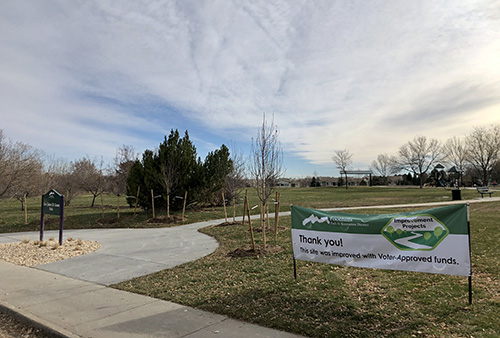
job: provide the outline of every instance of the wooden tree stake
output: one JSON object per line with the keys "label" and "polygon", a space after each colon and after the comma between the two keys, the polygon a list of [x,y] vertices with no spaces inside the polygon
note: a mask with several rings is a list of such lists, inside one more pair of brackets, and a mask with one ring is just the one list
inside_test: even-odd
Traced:
{"label": "wooden tree stake", "polygon": [[102,218],[104,218],[104,209],[103,198],[103,194],[102,191],[100,195],[101,203],[101,210]]}
{"label": "wooden tree stake", "polygon": [[247,190],[245,190],[245,196],[243,208],[242,225],[245,225],[246,207],[248,203]]}
{"label": "wooden tree stake", "polygon": [[275,212],[275,241],[277,244],[277,236],[279,220],[280,201],[280,195],[277,191],[276,193],[276,197]]}
{"label": "wooden tree stake", "polygon": [[236,221],[235,217],[236,211],[236,207],[235,198],[233,198],[233,223],[237,222]]}
{"label": "wooden tree stake", "polygon": [[185,212],[187,197],[187,189],[185,192],[183,204],[182,219],[183,224],[184,222],[185,216]]}
{"label": "wooden tree stake", "polygon": [[117,218],[120,218],[120,202],[119,195],[117,195]]}
{"label": "wooden tree stake", "polygon": [[251,236],[252,248],[255,253],[256,249],[254,235],[252,225],[251,223],[250,210],[247,196],[245,196],[245,200],[246,204],[244,207],[244,210],[246,207],[246,210],[248,217],[249,228]]}
{"label": "wooden tree stake", "polygon": [[28,220],[27,207],[27,196],[28,195],[24,194],[23,199],[24,208],[25,218],[25,224],[28,224]]}
{"label": "wooden tree stake", "polygon": [[224,211],[225,219],[226,224],[228,222],[227,215],[226,205],[225,200],[225,196],[223,191],[222,194],[222,199]]}
{"label": "wooden tree stake", "polygon": [[134,209],[134,217],[136,216],[136,212],[138,204],[138,200],[140,191],[140,186],[138,186],[136,198]]}
{"label": "wooden tree stake", "polygon": [[152,206],[152,208],[153,220],[155,217],[155,209],[154,194],[153,189],[151,189]]}

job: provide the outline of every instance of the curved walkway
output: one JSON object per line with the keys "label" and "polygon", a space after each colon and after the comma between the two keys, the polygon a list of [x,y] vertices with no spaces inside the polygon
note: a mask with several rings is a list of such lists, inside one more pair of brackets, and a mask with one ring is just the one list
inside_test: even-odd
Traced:
{"label": "curved walkway", "polygon": [[[149,229],[100,229],[78,230],[64,230],[64,239],[71,237],[97,241],[102,245],[100,249],[92,253],[64,260],[36,266],[35,268],[46,271],[99,284],[109,285],[176,266],[206,256],[217,249],[218,244],[215,239],[199,232],[198,229],[214,224],[222,223],[220,221],[202,222],[178,227]],[[27,237],[31,240],[39,239],[39,232],[30,232],[27,233],[0,234],[0,243],[14,242],[21,241]],[[46,231],[43,238],[58,237],[58,231]]]}

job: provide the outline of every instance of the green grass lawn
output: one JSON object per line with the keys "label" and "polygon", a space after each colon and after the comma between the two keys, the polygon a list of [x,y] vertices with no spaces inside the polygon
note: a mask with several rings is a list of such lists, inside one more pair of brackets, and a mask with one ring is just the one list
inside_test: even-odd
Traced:
{"label": "green grass lawn", "polygon": [[[500,235],[499,228],[500,202],[471,204],[471,231],[474,303],[469,307],[467,277],[356,268],[297,261],[298,279],[294,279],[289,217],[281,217],[277,245],[283,251],[259,256],[229,257],[229,253],[251,243],[247,226],[235,225],[210,227],[201,230],[219,240],[220,246],[213,254],[199,260],[153,274],[118,284],[118,288],[180,303],[266,326],[315,337],[500,337],[500,283],[499,279]],[[316,208],[346,207],[451,201],[451,191],[440,188],[399,188],[357,187],[346,190],[342,188],[306,188],[281,190],[281,211],[289,211],[290,204]],[[100,199],[94,208],[89,208],[91,200],[89,196],[80,196],[74,200],[72,206],[66,209],[65,228],[136,227],[165,226],[147,223],[152,213],[141,212],[135,217],[122,200],[121,219],[116,219],[116,197],[106,195],[103,200],[104,208],[100,209]],[[38,230],[40,215],[40,199],[33,198],[29,208],[29,224],[24,226],[24,216],[17,201],[0,200],[0,232]],[[224,218],[222,207],[187,212],[187,222]],[[462,190],[463,199],[479,197],[475,190]],[[248,189],[251,206],[258,204],[254,191]],[[386,209],[377,210],[365,209],[355,213],[387,213]],[[261,244],[261,234],[256,232],[257,244]],[[242,209],[238,206],[236,215],[241,215]],[[57,221],[48,227],[57,228]],[[408,208],[389,212],[413,210]],[[269,244],[275,245],[270,237]]]}
{"label": "green grass lawn", "polygon": [[[281,196],[280,211],[289,211],[291,204],[314,208],[350,207],[363,206],[414,203],[437,202],[451,200],[451,190],[442,188],[428,188],[420,189],[413,187],[404,188],[400,187],[351,187],[347,189],[339,187],[320,187],[318,188],[307,188],[279,189]],[[77,195],[72,201],[70,206],[65,207],[65,218],[64,225],[65,229],[112,228],[162,227],[183,224],[179,221],[173,224],[157,223],[149,223],[148,220],[152,218],[152,213],[139,210],[134,218],[134,208],[129,208],[124,197],[118,198],[112,195],[103,195],[102,204],[99,196],[96,200],[95,206],[90,208],[92,197],[88,195]],[[14,199],[0,199],[0,232],[38,231],[40,224],[40,215],[41,197],[28,198],[28,224],[25,224],[25,216],[21,208],[21,203]],[[185,223],[189,223],[224,218],[223,207],[187,210]],[[46,229],[58,229],[59,223],[58,216],[47,216]],[[258,205],[258,201],[254,188],[247,188],[250,206]],[[462,199],[477,198],[479,194],[474,190],[462,190]],[[156,205],[156,216],[165,216],[165,210],[164,206]],[[242,216],[243,208],[241,201],[236,206],[236,216]],[[227,206],[228,219],[232,220],[233,212],[232,206]],[[120,218],[117,218],[117,204],[120,204]],[[251,213],[258,214],[260,209],[256,208]],[[180,211],[173,211],[172,214],[179,215]],[[244,191],[240,197],[243,199]]]}

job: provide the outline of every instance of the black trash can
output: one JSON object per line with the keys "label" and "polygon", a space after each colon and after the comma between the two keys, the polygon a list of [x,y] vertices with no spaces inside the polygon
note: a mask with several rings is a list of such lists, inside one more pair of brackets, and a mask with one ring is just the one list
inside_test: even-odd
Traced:
{"label": "black trash can", "polygon": [[461,200],[461,190],[459,189],[453,189],[452,192],[452,200]]}

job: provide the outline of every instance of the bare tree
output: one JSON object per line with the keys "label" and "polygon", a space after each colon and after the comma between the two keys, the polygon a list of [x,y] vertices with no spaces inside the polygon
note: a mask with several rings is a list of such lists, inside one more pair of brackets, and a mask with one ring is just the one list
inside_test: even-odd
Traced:
{"label": "bare tree", "polygon": [[48,166],[45,174],[44,187],[45,190],[54,189],[65,196],[64,201],[65,205],[70,205],[73,198],[80,190],[79,182],[75,178],[73,170],[73,165],[66,160],[61,158],[57,159],[52,158],[48,162]]}
{"label": "bare tree", "polygon": [[44,192],[43,175],[43,164],[40,158],[40,161],[33,161],[30,166],[29,173],[22,175],[23,179],[20,180],[13,186],[11,195],[18,200],[21,204],[21,209],[24,210],[25,206],[25,198],[32,196],[36,196],[40,195]]}
{"label": "bare tree", "polygon": [[112,167],[108,168],[107,187],[109,187],[106,189],[118,196],[122,195],[126,192],[127,180],[129,174],[132,167],[134,163],[138,158],[132,145],[124,145],[116,150],[116,154],[114,158]]}
{"label": "bare tree", "polygon": [[[459,137],[455,136],[446,141],[446,142],[443,146],[443,151],[446,157],[446,160],[454,166],[459,173],[459,180],[461,180],[462,174],[465,172],[467,163],[467,148],[465,143],[463,139]],[[460,187],[461,182],[459,182]]]}
{"label": "bare tree", "polygon": [[483,186],[488,184],[490,175],[493,168],[500,159],[500,125],[493,125],[488,129],[484,127],[475,127],[472,133],[466,137],[467,149],[467,161],[477,170],[482,174]]}
{"label": "bare tree", "polygon": [[442,148],[438,140],[434,139],[429,140],[424,136],[416,136],[413,141],[410,141],[400,147],[399,152],[398,164],[401,166],[401,169],[412,172],[419,177],[420,188],[423,188],[424,176],[431,167],[445,158],[442,151]]}
{"label": "bare tree", "polygon": [[128,145],[124,145],[116,150],[116,154],[113,160],[113,164],[107,169],[107,174],[104,178],[104,190],[113,193],[117,198],[117,217],[120,217],[120,196],[126,193],[127,189],[127,179],[134,162],[138,159],[133,146]]}
{"label": "bare tree", "polygon": [[466,166],[467,162],[467,148],[465,143],[463,139],[459,137],[454,136],[446,141],[446,142],[443,146],[443,151],[446,157],[447,161],[454,165],[457,169],[464,170]]}
{"label": "bare tree", "polygon": [[373,161],[371,166],[373,171],[381,177],[386,178],[391,175],[396,174],[399,170],[396,164],[397,161],[395,157],[387,154],[379,154],[376,160]]}
{"label": "bare tree", "polygon": [[346,170],[352,163],[352,154],[350,154],[349,150],[345,149],[343,150],[335,150],[332,159],[336,165],[339,170],[340,168],[340,175],[344,174],[345,176],[345,180],[346,190],[348,187],[348,183]]}
{"label": "bare tree", "polygon": [[273,119],[269,124],[264,113],[262,126],[258,131],[256,139],[252,141],[250,166],[249,170],[254,180],[254,185],[261,203],[261,207],[260,218],[262,227],[263,241],[263,246],[266,247],[265,220],[265,212],[269,198],[273,191],[279,178],[284,174],[283,163],[283,154],[281,146],[278,140],[279,133]]}
{"label": "bare tree", "polygon": [[28,186],[34,187],[35,183],[39,180],[41,174],[42,164],[42,155],[40,151],[27,144],[20,142],[13,143],[5,137],[2,130],[0,130],[0,197],[5,195],[24,194]]}
{"label": "bare tree", "polygon": [[77,181],[81,189],[88,192],[92,194],[93,196],[91,207],[93,207],[95,203],[95,199],[102,193],[102,189],[104,184],[103,171],[103,163],[102,158],[98,166],[94,160],[90,160],[87,156],[73,163],[73,171],[74,177]]}
{"label": "bare tree", "polygon": [[239,198],[238,194],[241,188],[245,187],[245,163],[244,158],[242,153],[238,151],[234,145],[231,147],[230,158],[233,164],[232,170],[228,176],[225,185],[225,196],[231,201],[235,201]]}

